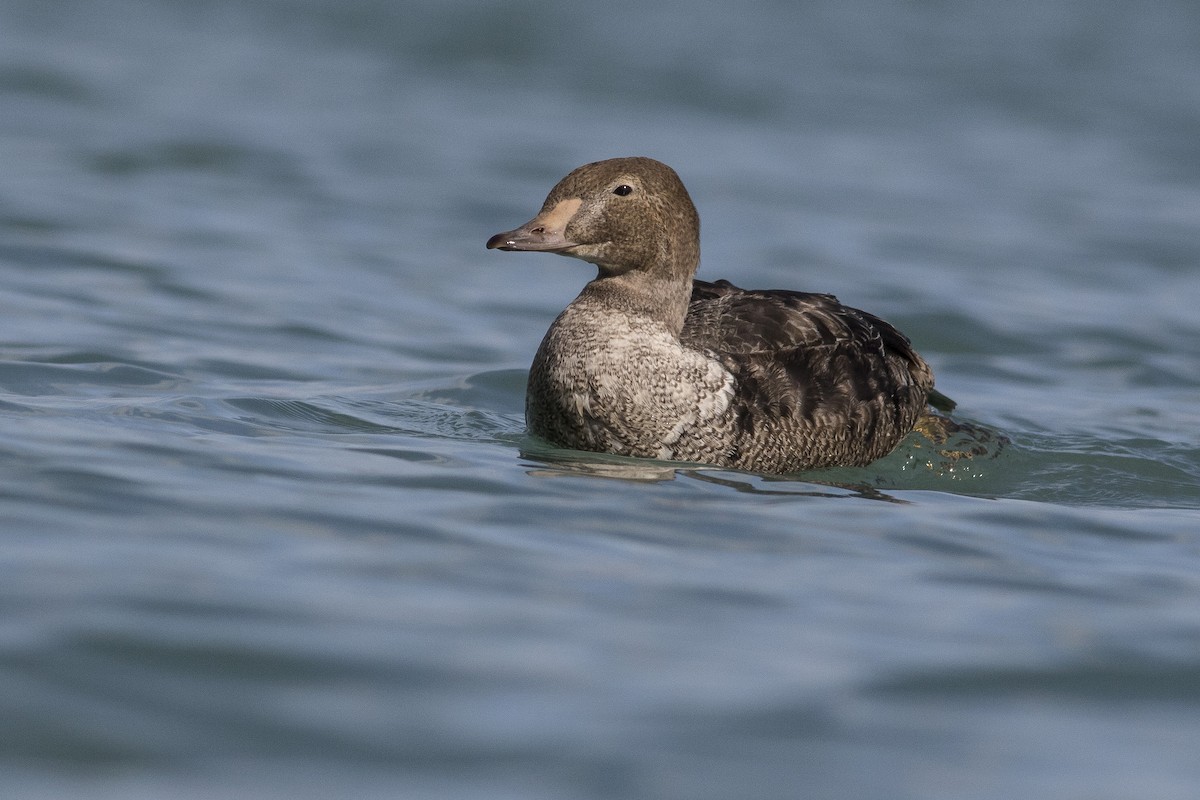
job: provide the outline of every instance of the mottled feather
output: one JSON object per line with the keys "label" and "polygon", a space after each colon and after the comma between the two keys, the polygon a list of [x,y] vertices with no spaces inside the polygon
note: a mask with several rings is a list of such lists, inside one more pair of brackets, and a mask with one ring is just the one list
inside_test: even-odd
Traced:
{"label": "mottled feather", "polygon": [[686,347],[713,352],[735,377],[734,418],[739,431],[740,449],[757,452],[762,429],[804,438],[829,454],[825,458],[810,457],[807,463],[867,463],[892,450],[898,437],[911,429],[924,409],[933,384],[933,373],[901,332],[878,317],[840,303],[833,295],[780,290],[743,290],[724,280],[712,283],[696,280],[680,340]]}

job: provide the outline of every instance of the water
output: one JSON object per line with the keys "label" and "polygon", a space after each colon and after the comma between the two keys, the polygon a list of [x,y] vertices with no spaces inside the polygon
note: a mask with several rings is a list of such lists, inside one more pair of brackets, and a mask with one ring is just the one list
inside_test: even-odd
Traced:
{"label": "water", "polygon": [[[672,3],[135,2],[10,2],[0,8],[0,515],[0,786],[5,797],[842,798],[1193,798],[1200,775],[1200,110],[1200,12],[1193,3],[744,3],[725,11]],[[521,416],[526,369],[544,329],[588,277],[587,265],[546,256],[485,252],[486,237],[528,219],[556,179],[583,161],[631,153],[660,157],[681,172],[704,219],[702,275],[752,286],[828,291],[891,320],[915,340],[964,418],[1009,439],[997,452],[949,464],[915,441],[873,467],[780,478],[565,453],[526,437]]]}

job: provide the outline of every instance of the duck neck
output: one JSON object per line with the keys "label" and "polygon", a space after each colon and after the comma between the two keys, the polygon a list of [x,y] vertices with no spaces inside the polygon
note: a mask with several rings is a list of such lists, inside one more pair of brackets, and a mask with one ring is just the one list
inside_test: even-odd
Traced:
{"label": "duck neck", "polygon": [[682,329],[692,291],[691,274],[670,276],[657,275],[641,270],[632,270],[621,274],[609,275],[602,273],[585,287],[579,299],[598,304],[610,310],[648,320],[662,325],[673,337],[678,338]]}

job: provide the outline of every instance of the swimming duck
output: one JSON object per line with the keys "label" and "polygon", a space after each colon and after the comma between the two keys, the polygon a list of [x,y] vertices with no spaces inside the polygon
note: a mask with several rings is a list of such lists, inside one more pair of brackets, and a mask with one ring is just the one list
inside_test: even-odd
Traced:
{"label": "swimming duck", "polygon": [[669,166],[646,157],[603,160],[576,168],[551,190],[539,213],[523,226],[490,237],[487,249],[552,252],[594,263],[599,273],[552,323],[536,354],[527,380],[526,415],[529,432],[562,447],[639,457],[694,462],[766,473],[785,473],[832,466],[863,466],[891,452],[930,410],[931,402],[947,411],[953,404],[934,389],[933,372],[900,331],[876,316],[841,304],[833,295],[779,290],[743,290],[724,280],[713,283],[693,279],[700,259],[698,213],[680,178]]}

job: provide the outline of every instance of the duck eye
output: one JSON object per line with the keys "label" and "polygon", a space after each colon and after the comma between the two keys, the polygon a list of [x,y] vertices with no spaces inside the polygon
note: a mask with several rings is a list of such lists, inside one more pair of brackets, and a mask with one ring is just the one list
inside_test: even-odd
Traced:
{"label": "duck eye", "polygon": [[633,190],[631,186],[625,184],[621,184],[613,189],[613,193],[619,196],[626,196],[632,193]]}

